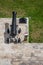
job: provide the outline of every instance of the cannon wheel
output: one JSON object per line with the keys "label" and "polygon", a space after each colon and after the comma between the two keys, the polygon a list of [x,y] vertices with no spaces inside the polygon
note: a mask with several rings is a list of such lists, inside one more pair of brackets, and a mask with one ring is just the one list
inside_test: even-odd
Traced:
{"label": "cannon wheel", "polygon": [[9,43],[9,23],[5,23],[5,34],[4,35],[5,39],[5,43]]}
{"label": "cannon wheel", "polygon": [[9,43],[9,38],[7,38],[6,41],[6,43]]}
{"label": "cannon wheel", "polygon": [[21,39],[19,37],[18,39],[18,43],[21,43]]}

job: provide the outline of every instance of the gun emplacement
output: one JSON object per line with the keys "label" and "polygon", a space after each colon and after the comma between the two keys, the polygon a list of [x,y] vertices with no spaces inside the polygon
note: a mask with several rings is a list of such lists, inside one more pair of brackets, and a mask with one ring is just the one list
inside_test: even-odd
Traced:
{"label": "gun emplacement", "polygon": [[12,13],[12,24],[10,26],[9,23],[6,23],[5,28],[5,38],[6,42],[4,43],[12,43],[10,42],[16,43],[20,43],[24,41],[24,38],[26,41],[27,37],[27,33],[28,35],[27,30],[28,28],[27,23],[27,21],[28,23],[27,18],[16,18],[16,14],[17,14],[14,10]]}

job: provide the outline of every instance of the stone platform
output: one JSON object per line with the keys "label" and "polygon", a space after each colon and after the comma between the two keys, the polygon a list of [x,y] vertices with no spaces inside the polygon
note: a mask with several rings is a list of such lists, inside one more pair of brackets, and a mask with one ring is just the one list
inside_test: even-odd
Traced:
{"label": "stone platform", "polygon": [[[0,43],[4,43],[5,39],[7,36],[7,34],[5,37],[4,33],[5,35],[5,24],[8,23],[9,24],[9,28],[12,28],[10,27],[12,23],[12,18],[0,18],[0,41],[1,39]],[[25,34],[28,33],[28,24],[29,23],[24,24],[20,24],[19,22],[19,18],[16,19],[16,24],[18,25],[17,30],[20,28],[21,29],[21,33],[20,34],[16,33],[19,35],[16,35],[16,37],[21,39],[22,42],[24,39]],[[27,22],[28,22],[28,18],[27,17]],[[2,40],[3,40],[3,41],[2,42]],[[26,41],[27,41],[27,40],[26,39]]]}

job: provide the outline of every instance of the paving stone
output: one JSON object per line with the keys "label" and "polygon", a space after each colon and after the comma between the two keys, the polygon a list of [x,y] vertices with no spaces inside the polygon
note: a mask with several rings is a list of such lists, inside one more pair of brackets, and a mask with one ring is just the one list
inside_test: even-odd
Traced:
{"label": "paving stone", "polygon": [[27,64],[23,62],[18,65],[25,65]]}
{"label": "paving stone", "polygon": [[10,59],[0,59],[0,65],[11,65]]}

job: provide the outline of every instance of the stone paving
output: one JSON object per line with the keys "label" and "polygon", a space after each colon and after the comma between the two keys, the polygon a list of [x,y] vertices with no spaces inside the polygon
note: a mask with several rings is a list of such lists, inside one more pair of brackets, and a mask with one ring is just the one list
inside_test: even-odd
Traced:
{"label": "stone paving", "polygon": [[0,65],[43,65],[43,44],[42,44],[33,43],[35,44],[31,43],[33,44],[27,43],[24,44],[24,43],[19,44],[21,43],[17,44],[12,44],[14,43],[8,44],[3,43],[1,44],[0,45]]}
{"label": "stone paving", "polygon": [[[0,19],[0,23],[1,21],[0,26],[0,65],[43,65],[43,43],[20,43],[16,44],[12,43],[8,44],[4,43],[4,34],[3,36],[4,32],[4,23],[5,22],[6,24],[6,20],[8,23],[8,20],[6,18],[5,21],[4,21],[3,23],[3,19]],[[11,19],[9,19],[9,21],[10,23]]]}

